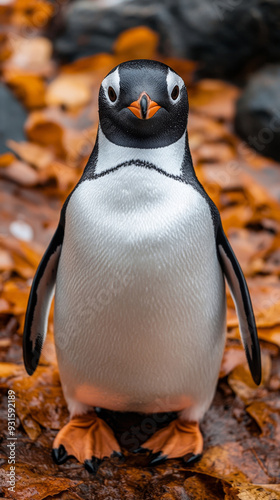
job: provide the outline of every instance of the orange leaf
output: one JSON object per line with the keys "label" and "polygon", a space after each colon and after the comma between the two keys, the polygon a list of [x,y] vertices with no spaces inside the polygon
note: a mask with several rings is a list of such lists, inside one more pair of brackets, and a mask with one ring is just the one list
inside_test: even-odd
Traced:
{"label": "orange leaf", "polygon": [[9,165],[4,169],[1,170],[1,176],[14,182],[22,186],[30,187],[37,185],[39,181],[39,177],[37,172],[25,162],[16,160]]}
{"label": "orange leaf", "polygon": [[9,165],[16,159],[15,157],[12,153],[8,152],[1,155],[0,156],[0,168],[1,168],[5,167]]}
{"label": "orange leaf", "polygon": [[157,34],[148,28],[144,26],[139,26],[141,27],[132,28],[125,31],[121,33],[114,45],[114,51],[115,55],[123,61],[133,59],[152,59],[156,57],[156,51],[158,44],[158,38]]}
{"label": "orange leaf", "polygon": [[46,101],[48,106],[57,105],[61,105],[67,108],[76,108],[84,106],[88,104],[92,97],[92,93],[90,87],[90,81],[82,75],[69,75],[65,74],[59,76],[49,84],[47,91],[46,97]]}
{"label": "orange leaf", "polygon": [[41,77],[24,72],[20,71],[9,71],[4,74],[4,78],[8,85],[12,87],[12,88],[18,97],[28,109],[39,108],[45,106],[45,85]]}
{"label": "orange leaf", "polygon": [[[16,485],[15,492],[9,490],[7,486],[3,486],[3,490],[8,498],[19,500],[42,500],[48,497],[52,497],[57,495],[64,491],[74,487],[83,482],[79,480],[72,480],[65,477],[55,477],[47,473],[40,468],[40,463],[34,464],[33,468],[20,462],[17,462],[16,467]],[[6,485],[7,483],[7,476],[11,466],[7,464],[3,468],[1,472],[1,484]]]}
{"label": "orange leaf", "polygon": [[48,113],[46,114],[40,111],[36,111],[29,115],[29,117],[26,123],[26,132],[30,140],[43,146],[49,146],[56,154],[60,155],[64,155],[65,151],[63,145],[63,127],[59,124],[55,118],[51,118]]}

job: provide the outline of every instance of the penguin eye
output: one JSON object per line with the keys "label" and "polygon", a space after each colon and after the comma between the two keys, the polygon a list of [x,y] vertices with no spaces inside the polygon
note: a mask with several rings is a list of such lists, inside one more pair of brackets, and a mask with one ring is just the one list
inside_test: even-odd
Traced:
{"label": "penguin eye", "polygon": [[179,86],[177,85],[175,85],[172,91],[171,96],[172,99],[175,100],[178,98],[179,94]]}
{"label": "penguin eye", "polygon": [[117,95],[115,91],[112,86],[109,86],[108,91],[108,96],[111,102],[115,102],[117,98]]}

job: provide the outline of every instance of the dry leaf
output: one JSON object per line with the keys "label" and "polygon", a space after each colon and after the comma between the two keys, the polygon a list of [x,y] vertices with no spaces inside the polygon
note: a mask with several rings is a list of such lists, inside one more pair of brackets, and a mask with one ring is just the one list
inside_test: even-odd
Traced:
{"label": "dry leaf", "polygon": [[45,85],[43,80],[41,77],[16,70],[11,70],[4,73],[5,82],[10,86],[17,96],[28,109],[40,108],[46,105],[45,96]]}
{"label": "dry leaf", "polygon": [[263,401],[256,401],[250,404],[245,410],[254,418],[261,430],[263,435],[273,440],[278,441],[280,438],[280,403],[278,399],[273,402],[266,403]]}
{"label": "dry leaf", "polygon": [[88,104],[92,97],[90,85],[90,81],[82,75],[71,75],[65,74],[60,76],[51,82],[48,87],[46,97],[47,106],[58,105],[64,106],[67,108],[78,108]]}
{"label": "dry leaf", "polygon": [[271,360],[269,355],[265,353],[262,353],[262,378],[260,387],[256,386],[253,380],[247,364],[237,366],[229,376],[228,380],[229,384],[233,390],[240,398],[246,405],[250,402],[262,391],[262,387],[268,382],[270,376],[271,370]]}
{"label": "dry leaf", "polygon": [[127,60],[136,59],[153,59],[155,56],[158,43],[158,38],[157,34],[148,28],[144,26],[139,27],[130,29],[122,33],[117,40],[114,45],[114,51],[115,55],[123,61]]}
{"label": "dry leaf", "polygon": [[14,182],[20,185],[25,187],[29,187],[37,185],[39,181],[39,177],[37,172],[25,162],[17,160],[15,160],[1,171],[1,176]]}
{"label": "dry leaf", "polygon": [[63,130],[60,124],[56,120],[55,118],[48,117],[48,114],[44,114],[43,112],[36,111],[31,114],[28,119],[26,123],[26,132],[30,141],[37,143],[43,146],[49,146],[51,150],[60,156],[66,154],[63,146]]}
{"label": "dry leaf", "polygon": [[[38,465],[34,466],[32,470],[22,463],[17,463],[16,468],[16,487],[15,492],[9,491],[7,486],[2,487],[5,494],[16,500],[35,500],[42,500],[50,496],[55,495],[74,487],[82,481],[74,481],[68,478],[56,477],[46,474],[46,470]],[[3,480],[3,484],[6,484],[6,476],[10,466],[5,466],[0,473]]]}
{"label": "dry leaf", "polygon": [[39,169],[45,169],[54,158],[52,152],[47,149],[42,147],[37,144],[29,142],[22,142],[18,143],[12,140],[8,141],[8,146],[24,161],[34,166]]}
{"label": "dry leaf", "polygon": [[279,490],[272,488],[276,485],[256,485],[249,484],[245,485],[241,485],[231,488],[227,485],[224,486],[224,490],[226,494],[225,500],[276,500],[280,499],[280,489],[276,486]]}

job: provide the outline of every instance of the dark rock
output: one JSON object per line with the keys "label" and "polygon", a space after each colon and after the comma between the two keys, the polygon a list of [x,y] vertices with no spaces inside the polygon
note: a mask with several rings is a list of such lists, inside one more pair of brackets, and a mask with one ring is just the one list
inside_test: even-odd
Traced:
{"label": "dark rock", "polygon": [[207,0],[140,0],[120,0],[116,2],[109,0],[72,0],[60,13],[56,22],[56,33],[52,32],[55,38],[55,46],[58,56],[68,61],[99,52],[106,52],[110,51],[116,38],[123,30],[141,25],[145,25],[158,32],[160,40],[160,53],[169,56],[177,56],[200,61],[200,74],[205,76],[224,77],[233,79],[268,62],[280,61],[280,32],[279,28],[280,10],[280,0]]}
{"label": "dark rock", "polygon": [[12,139],[17,141],[26,140],[23,129],[25,121],[27,117],[27,113],[11,91],[7,88],[4,84],[0,83],[0,154],[4,153],[9,149],[6,144],[6,140]]}
{"label": "dark rock", "polygon": [[235,126],[237,133],[252,147],[257,150],[260,154],[271,157],[280,162],[280,65],[268,65],[251,77],[247,86],[238,101],[236,109]]}

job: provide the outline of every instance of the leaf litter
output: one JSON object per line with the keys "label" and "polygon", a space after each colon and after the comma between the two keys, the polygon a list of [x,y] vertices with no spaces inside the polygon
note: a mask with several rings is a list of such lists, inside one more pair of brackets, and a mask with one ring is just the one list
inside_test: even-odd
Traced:
{"label": "leaf litter", "polygon": [[[280,213],[279,209],[280,181],[279,165],[272,160],[259,156],[233,134],[233,121],[235,102],[240,92],[238,88],[225,82],[209,80],[194,81],[195,63],[173,58],[163,59],[157,52],[158,40],[156,34],[143,26],[120,34],[112,54],[96,54],[66,65],[59,65],[52,57],[52,45],[39,28],[29,37],[27,27],[38,26],[38,18],[44,26],[53,14],[52,6],[46,1],[16,0],[0,7],[6,27],[1,38],[1,76],[29,111],[25,126],[26,142],[8,141],[10,151],[0,156],[0,185],[3,210],[0,216],[0,334],[1,442],[0,446],[1,476],[1,495],[7,498],[44,500],[97,498],[102,499],[208,499],[273,500],[280,499],[280,411],[279,397],[280,381],[280,260],[279,245]],[[190,145],[198,177],[220,210],[225,229],[241,263],[250,288],[262,350],[263,378],[259,388],[252,382],[241,345],[234,305],[228,291],[228,338],[215,398],[201,425],[205,441],[203,459],[192,467],[183,467],[179,460],[171,460],[155,468],[146,468],[145,457],[134,456],[131,452],[136,440],[140,444],[150,435],[146,416],[101,411],[101,415],[113,428],[124,450],[126,462],[120,463],[113,458],[104,461],[94,479],[74,459],[59,467],[52,462],[50,454],[53,439],[58,429],[67,422],[68,414],[60,385],[53,342],[53,310],[50,315],[49,330],[40,365],[31,378],[24,371],[21,348],[24,316],[31,282],[42,254],[55,229],[62,203],[79,178],[94,144],[97,128],[97,92],[103,77],[119,62],[135,58],[152,58],[161,60],[180,73],[188,86],[190,103],[189,132]],[[7,389],[16,391],[16,418],[17,432],[16,493],[10,492],[7,485]],[[267,168],[270,172],[270,182],[262,183]],[[166,415],[165,425],[171,417]]]}

